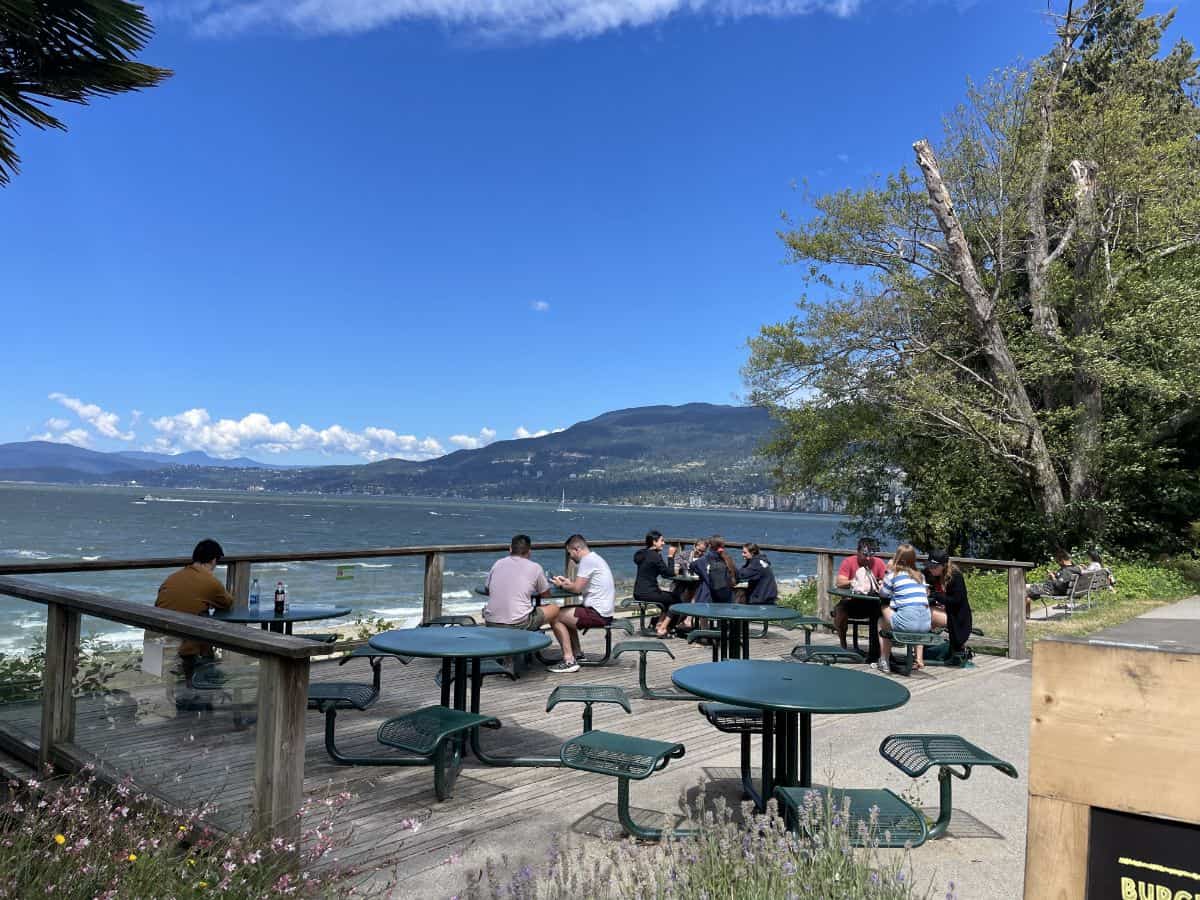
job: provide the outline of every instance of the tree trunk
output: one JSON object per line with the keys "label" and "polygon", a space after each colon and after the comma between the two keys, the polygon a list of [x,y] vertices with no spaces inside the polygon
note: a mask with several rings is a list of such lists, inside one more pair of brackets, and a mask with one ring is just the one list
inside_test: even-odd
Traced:
{"label": "tree trunk", "polygon": [[[1096,457],[1100,449],[1103,421],[1102,385],[1093,372],[1082,341],[1101,326],[1100,296],[1106,279],[1097,278],[1093,270],[1093,263],[1103,237],[1097,210],[1097,166],[1094,162],[1075,160],[1070,164],[1070,174],[1076,186],[1076,250],[1073,270],[1075,291],[1071,330],[1077,344],[1073,356],[1073,399],[1077,415],[1073,435],[1069,475],[1069,496],[1072,501],[1089,501],[1099,496],[1099,487],[1094,476]],[[1095,513],[1089,512],[1089,527],[1096,531],[1102,524]]]}
{"label": "tree trunk", "polygon": [[1034,412],[1027,392],[1011,356],[992,301],[982,284],[966,238],[941,175],[934,152],[926,139],[913,144],[918,164],[924,175],[931,206],[947,244],[948,253],[956,279],[967,299],[967,312],[988,367],[991,383],[1003,395],[1012,414],[1024,431],[1022,451],[1030,466],[1034,491],[1046,520],[1053,520],[1064,507],[1064,497],[1042,430]]}

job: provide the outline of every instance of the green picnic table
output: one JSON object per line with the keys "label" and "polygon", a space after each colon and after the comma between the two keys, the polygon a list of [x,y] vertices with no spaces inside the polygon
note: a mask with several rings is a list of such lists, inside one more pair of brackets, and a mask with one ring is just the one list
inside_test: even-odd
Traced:
{"label": "green picnic table", "polygon": [[[855,592],[848,588],[831,587],[827,590],[830,595],[846,599],[861,600],[868,604],[874,604],[873,614],[867,615],[868,635],[868,649],[864,659],[869,663],[877,661],[880,657],[881,651],[879,640],[879,623],[882,613],[882,606],[887,601],[875,594],[864,594]],[[862,652],[858,644],[858,622],[852,621],[854,649],[861,654]]]}
{"label": "green picnic table", "polygon": [[761,793],[756,792],[755,801],[761,811],[777,786],[812,786],[811,721],[812,714],[853,714],[888,710],[905,704],[911,696],[906,688],[891,679],[861,671],[827,666],[798,666],[782,661],[736,659],[690,666],[677,670],[671,679],[678,688],[706,699],[762,711]]}
{"label": "green picnic table", "polygon": [[705,618],[716,620],[720,626],[719,659],[749,659],[749,626],[751,622],[784,622],[801,618],[800,613],[793,609],[772,604],[698,603],[674,604],[671,608],[672,614]]}

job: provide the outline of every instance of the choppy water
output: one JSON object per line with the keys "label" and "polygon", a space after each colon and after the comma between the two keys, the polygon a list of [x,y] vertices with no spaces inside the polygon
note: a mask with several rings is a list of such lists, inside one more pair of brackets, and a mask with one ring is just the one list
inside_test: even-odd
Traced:
{"label": "choppy water", "polygon": [[[720,532],[729,539],[828,547],[843,520],[836,516],[737,511],[576,505],[571,513],[556,512],[557,497],[545,504],[405,498],[337,497],[153,490],[149,496],[144,488],[93,488],[0,484],[0,562],[188,556],[199,538],[215,537],[229,554],[497,542],[506,543],[514,533],[528,533],[536,541],[560,541],[575,531],[595,539],[637,539],[652,527],[672,536],[696,537]],[[424,559],[416,556],[391,559],[277,563],[255,566],[267,603],[276,580],[285,580],[293,602],[331,602],[410,626],[420,619]],[[167,570],[32,576],[39,580],[150,604]],[[482,583],[495,554],[448,556],[444,582],[445,611],[478,613],[480,603],[471,590]],[[44,606],[0,596],[0,652],[25,647],[45,624]],[[780,579],[812,575],[816,563],[811,556],[772,556]],[[142,633],[98,620],[85,620],[84,630],[120,643],[139,641]],[[633,547],[601,550],[618,580],[633,580]],[[535,559],[553,572],[562,572],[563,551],[536,552]]]}

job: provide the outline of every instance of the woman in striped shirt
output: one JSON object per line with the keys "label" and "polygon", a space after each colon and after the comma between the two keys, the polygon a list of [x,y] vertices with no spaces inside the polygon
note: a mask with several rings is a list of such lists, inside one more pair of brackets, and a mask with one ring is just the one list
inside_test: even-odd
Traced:
{"label": "woman in striped shirt", "polygon": [[[932,623],[927,590],[923,575],[916,567],[916,550],[911,544],[905,543],[898,546],[888,566],[887,573],[879,589],[880,596],[890,600],[890,606],[883,608],[882,613],[888,630],[895,631],[930,632]],[[880,635],[881,657],[877,665],[880,671],[889,672],[892,640]],[[923,645],[916,645],[916,668],[924,668]]]}

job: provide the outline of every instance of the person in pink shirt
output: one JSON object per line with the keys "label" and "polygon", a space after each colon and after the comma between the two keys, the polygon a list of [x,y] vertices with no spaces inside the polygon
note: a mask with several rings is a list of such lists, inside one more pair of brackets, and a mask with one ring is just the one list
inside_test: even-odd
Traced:
{"label": "person in pink shirt", "polygon": [[[886,563],[881,559],[873,555],[874,549],[873,542],[865,536],[858,541],[855,556],[846,557],[839,567],[836,577],[837,588],[850,589],[861,594],[877,594],[879,586],[887,572]],[[881,609],[879,601],[854,598],[842,598],[832,611],[832,618],[842,647],[846,649],[848,622],[850,618],[878,619]]]}

